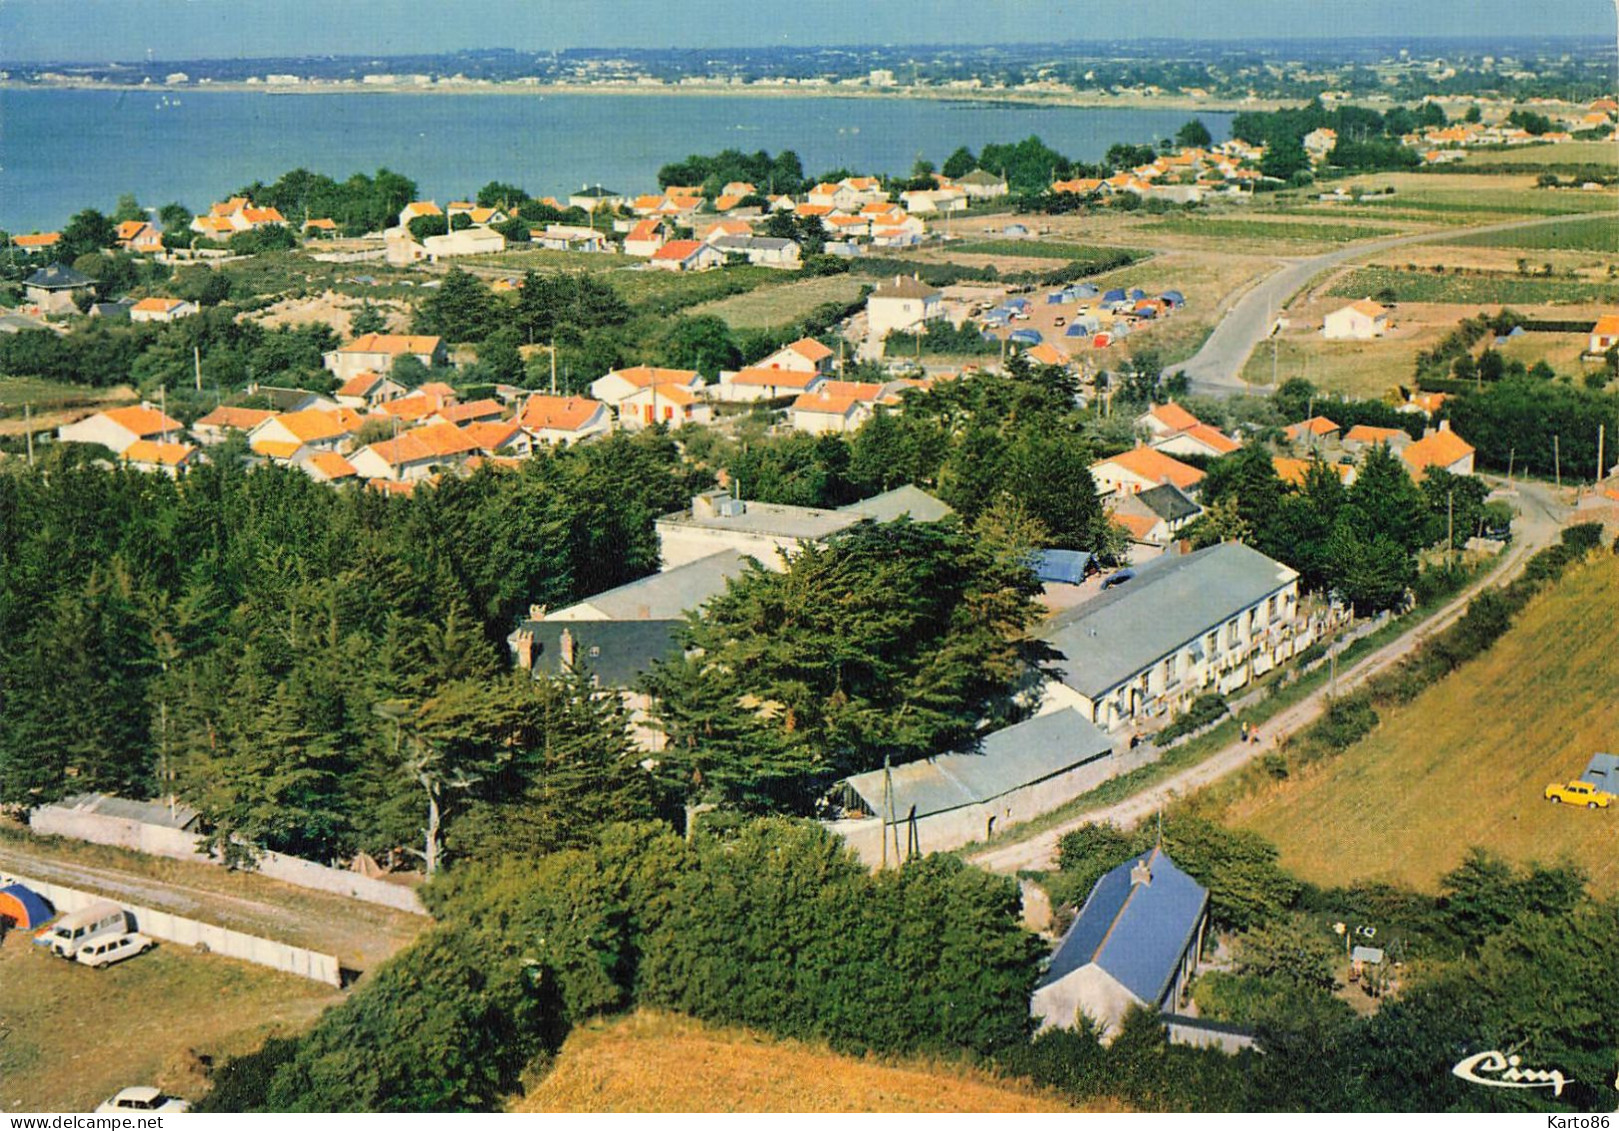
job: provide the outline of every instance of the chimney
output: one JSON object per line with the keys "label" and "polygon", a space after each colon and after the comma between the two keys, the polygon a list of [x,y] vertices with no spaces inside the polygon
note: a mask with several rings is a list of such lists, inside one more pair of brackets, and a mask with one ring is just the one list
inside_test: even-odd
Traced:
{"label": "chimney", "polygon": [[1139,860],[1132,866],[1130,876],[1132,889],[1137,885],[1150,886],[1152,879],[1150,867],[1145,858]]}
{"label": "chimney", "polygon": [[1450,419],[1446,418],[1439,421],[1437,427],[1439,432],[1447,432],[1451,430],[1451,424]]}
{"label": "chimney", "polygon": [[528,611],[528,620],[539,621],[544,620],[548,611],[548,606],[544,604],[530,604]]}
{"label": "chimney", "polygon": [[575,644],[573,636],[568,629],[564,628],[559,639],[559,655],[560,665],[563,670],[571,671],[574,667],[575,653]]}
{"label": "chimney", "polygon": [[524,670],[531,670],[533,665],[533,653],[535,641],[534,633],[529,630],[519,630],[515,637],[515,647],[517,666]]}

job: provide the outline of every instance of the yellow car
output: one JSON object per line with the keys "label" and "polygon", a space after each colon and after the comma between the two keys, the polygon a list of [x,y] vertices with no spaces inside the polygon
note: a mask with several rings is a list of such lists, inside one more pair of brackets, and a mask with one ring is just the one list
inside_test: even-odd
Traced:
{"label": "yellow car", "polygon": [[1590,809],[1607,808],[1616,799],[1614,794],[1601,790],[1587,782],[1577,780],[1566,783],[1554,783],[1547,786],[1544,796],[1554,803],[1565,803],[1584,806]]}

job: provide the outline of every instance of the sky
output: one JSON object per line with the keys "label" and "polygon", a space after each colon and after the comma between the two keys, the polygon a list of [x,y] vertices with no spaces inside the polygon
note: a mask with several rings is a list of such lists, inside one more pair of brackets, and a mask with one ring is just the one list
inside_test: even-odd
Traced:
{"label": "sky", "polygon": [[383,55],[503,46],[538,51],[575,47],[718,47],[725,46],[1025,42],[1152,37],[1223,39],[1362,36],[1531,35],[1619,35],[1614,0],[1227,0],[813,0],[689,0],[675,5],[664,0],[417,0],[0,0],[0,61],[88,61],[206,58],[320,54]]}

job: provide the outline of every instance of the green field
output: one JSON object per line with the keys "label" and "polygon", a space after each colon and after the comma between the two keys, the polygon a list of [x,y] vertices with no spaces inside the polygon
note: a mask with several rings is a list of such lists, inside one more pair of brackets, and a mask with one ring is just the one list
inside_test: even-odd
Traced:
{"label": "green field", "polygon": [[1122,249],[1043,240],[991,239],[948,245],[947,254],[984,255],[1024,258],[1038,258],[1098,264],[1112,263]]}
{"label": "green field", "polygon": [[1484,214],[1528,215],[1558,215],[1613,211],[1615,200],[1612,193],[1579,193],[1534,189],[1486,188],[1469,190],[1446,187],[1427,190],[1420,188],[1405,189],[1393,196],[1364,198],[1357,208],[1364,214],[1373,214],[1382,207],[1401,212],[1432,213],[1436,219],[1449,215]]}
{"label": "green field", "polygon": [[1619,152],[1613,144],[1599,141],[1580,141],[1557,144],[1470,151],[1458,167],[1514,165],[1529,168],[1547,168],[1559,166],[1600,165],[1619,165]]}
{"label": "green field", "polygon": [[1237,219],[1211,219],[1182,215],[1163,219],[1151,226],[1156,230],[1211,239],[1257,242],[1279,241],[1284,242],[1340,244],[1396,235],[1397,231],[1392,228],[1352,224],[1318,223],[1299,223]]}
{"label": "green field", "polygon": [[1519,248],[1541,250],[1568,250],[1600,252],[1610,254],[1619,253],[1619,216],[1604,215],[1571,218],[1563,222],[1502,232],[1489,232],[1457,237],[1446,242],[1466,246]]}
{"label": "green field", "polygon": [[29,933],[16,930],[0,948],[0,1110],[87,1112],[121,1088],[137,1084],[153,1084],[195,1101],[208,1087],[197,1056],[221,1058],[253,1051],[269,1033],[301,1031],[325,1008],[342,999],[339,991],[319,983],[171,944],[102,971],[52,957],[31,944]]}
{"label": "green field", "polygon": [[1592,891],[1609,896],[1619,891],[1619,810],[1591,811],[1550,804],[1542,798],[1546,784],[1578,775],[1592,752],[1619,746],[1619,655],[1609,631],[1593,631],[1595,618],[1619,608],[1619,558],[1607,554],[1570,572],[1560,584],[1531,603],[1515,626],[1491,649],[1403,707],[1386,712],[1379,728],[1346,752],[1231,807],[1225,819],[1259,832],[1279,845],[1282,864],[1306,880],[1325,885],[1382,880],[1432,890],[1438,878],[1458,864],[1469,847],[1479,845],[1517,861],[1573,859],[1590,873]]}
{"label": "green field", "polygon": [[1619,303],[1619,280],[1582,280],[1534,278],[1498,273],[1439,274],[1370,266],[1346,273],[1332,288],[1329,294],[1350,298],[1375,297],[1392,290],[1395,302],[1483,305],[1537,306],[1552,303]]}
{"label": "green field", "polygon": [[780,286],[768,287],[702,304],[689,311],[694,315],[711,314],[721,317],[734,329],[748,329],[781,327],[800,320],[821,305],[832,302],[847,303],[857,298],[866,281],[850,275],[835,275],[801,280]]}

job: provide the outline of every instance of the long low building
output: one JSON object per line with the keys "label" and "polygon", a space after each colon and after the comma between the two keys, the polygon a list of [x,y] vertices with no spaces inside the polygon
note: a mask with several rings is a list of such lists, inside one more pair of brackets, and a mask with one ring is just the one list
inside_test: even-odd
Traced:
{"label": "long low building", "polygon": [[1233,691],[1292,655],[1313,640],[1313,628],[1299,613],[1297,572],[1238,542],[1227,542],[1186,555],[1153,559],[1121,586],[1055,617],[1042,635],[1060,656],[1054,665],[1058,680],[1047,689],[1056,702],[1070,702],[1102,730],[1163,725],[1203,693]]}
{"label": "long low building", "polygon": [[1044,813],[1091,789],[1114,775],[1113,742],[1072,708],[1046,713],[984,736],[980,751],[951,753],[845,778],[833,789],[832,802],[842,816],[827,823],[871,865],[881,863],[886,839],[890,861],[957,848]]}

